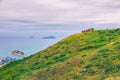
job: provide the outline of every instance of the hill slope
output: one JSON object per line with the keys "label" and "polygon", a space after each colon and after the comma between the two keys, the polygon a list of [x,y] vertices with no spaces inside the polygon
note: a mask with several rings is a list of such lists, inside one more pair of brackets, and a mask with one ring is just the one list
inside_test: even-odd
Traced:
{"label": "hill slope", "polygon": [[18,60],[10,63],[1,68],[0,69],[0,80],[93,80],[120,80],[120,35],[120,29],[115,29],[111,30],[103,30],[93,31],[82,33],[75,34],[69,37],[64,39],[56,44],[46,49],[28,57],[21,60]]}

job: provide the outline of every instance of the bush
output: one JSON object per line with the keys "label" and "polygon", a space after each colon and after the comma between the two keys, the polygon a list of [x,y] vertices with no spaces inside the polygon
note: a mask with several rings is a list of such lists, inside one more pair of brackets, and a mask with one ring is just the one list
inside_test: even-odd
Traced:
{"label": "bush", "polygon": [[89,64],[86,66],[84,67],[87,69],[89,69],[94,65],[90,63],[91,64]]}
{"label": "bush", "polygon": [[83,62],[85,61],[80,61],[79,63],[80,65],[85,63]]}
{"label": "bush", "polygon": [[105,49],[99,50],[99,53],[105,53],[109,51],[107,48],[103,48]]}
{"label": "bush", "polygon": [[58,68],[53,68],[51,71],[52,74],[54,75],[56,73],[57,69]]}
{"label": "bush", "polygon": [[57,57],[56,62],[62,62],[68,59],[68,57],[60,57],[62,58],[58,58]]}

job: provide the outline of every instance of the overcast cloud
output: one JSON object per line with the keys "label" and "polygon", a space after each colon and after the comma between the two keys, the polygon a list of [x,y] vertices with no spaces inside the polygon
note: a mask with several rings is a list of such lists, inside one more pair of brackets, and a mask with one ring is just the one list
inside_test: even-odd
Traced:
{"label": "overcast cloud", "polygon": [[[119,25],[120,21],[120,0],[0,0],[0,31],[7,29],[15,30],[19,30],[19,29],[23,30],[23,27],[26,27],[26,29],[33,29],[33,27],[40,30],[46,29],[60,29],[60,28],[61,27],[66,29],[68,29],[68,26],[65,28],[65,25],[68,25],[71,27],[76,26],[76,28],[80,28],[79,24],[80,25],[85,26],[90,26],[94,25],[98,27],[100,27],[99,25],[110,27],[120,27]],[[62,26],[60,26],[57,25],[60,24]],[[56,28],[57,26],[60,27],[58,28]],[[49,23],[50,26],[48,26]],[[45,25],[44,27],[42,26]],[[47,25],[47,28],[46,26]],[[51,27],[52,26],[54,27]]]}

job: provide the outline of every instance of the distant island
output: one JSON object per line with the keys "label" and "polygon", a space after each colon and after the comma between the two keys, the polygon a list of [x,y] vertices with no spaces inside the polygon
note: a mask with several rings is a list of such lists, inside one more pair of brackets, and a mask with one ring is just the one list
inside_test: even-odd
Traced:
{"label": "distant island", "polygon": [[34,38],[34,36],[29,36],[29,38]]}
{"label": "distant island", "polygon": [[56,37],[54,36],[49,36],[45,37],[42,37],[42,39],[56,39]]}
{"label": "distant island", "polygon": [[7,57],[3,57],[5,58],[0,58],[0,67],[12,61],[17,60],[15,58]]}
{"label": "distant island", "polygon": [[23,52],[16,50],[13,51],[9,54],[20,56],[26,56],[28,55]]}

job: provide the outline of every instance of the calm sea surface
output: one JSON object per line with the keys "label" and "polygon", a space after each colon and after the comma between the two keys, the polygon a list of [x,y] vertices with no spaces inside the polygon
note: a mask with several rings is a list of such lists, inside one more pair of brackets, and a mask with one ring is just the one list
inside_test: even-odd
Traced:
{"label": "calm sea surface", "polygon": [[[34,54],[35,53],[48,47],[54,44],[64,38],[74,33],[68,32],[22,32],[18,31],[20,32],[0,32],[0,58],[3,57],[9,56],[13,58],[23,58],[21,57],[15,56],[10,54],[11,51],[15,50],[19,50],[27,54],[28,55]],[[42,37],[46,37],[49,36],[54,36],[57,38],[55,39],[41,39]],[[33,36],[33,38],[30,37]]]}

